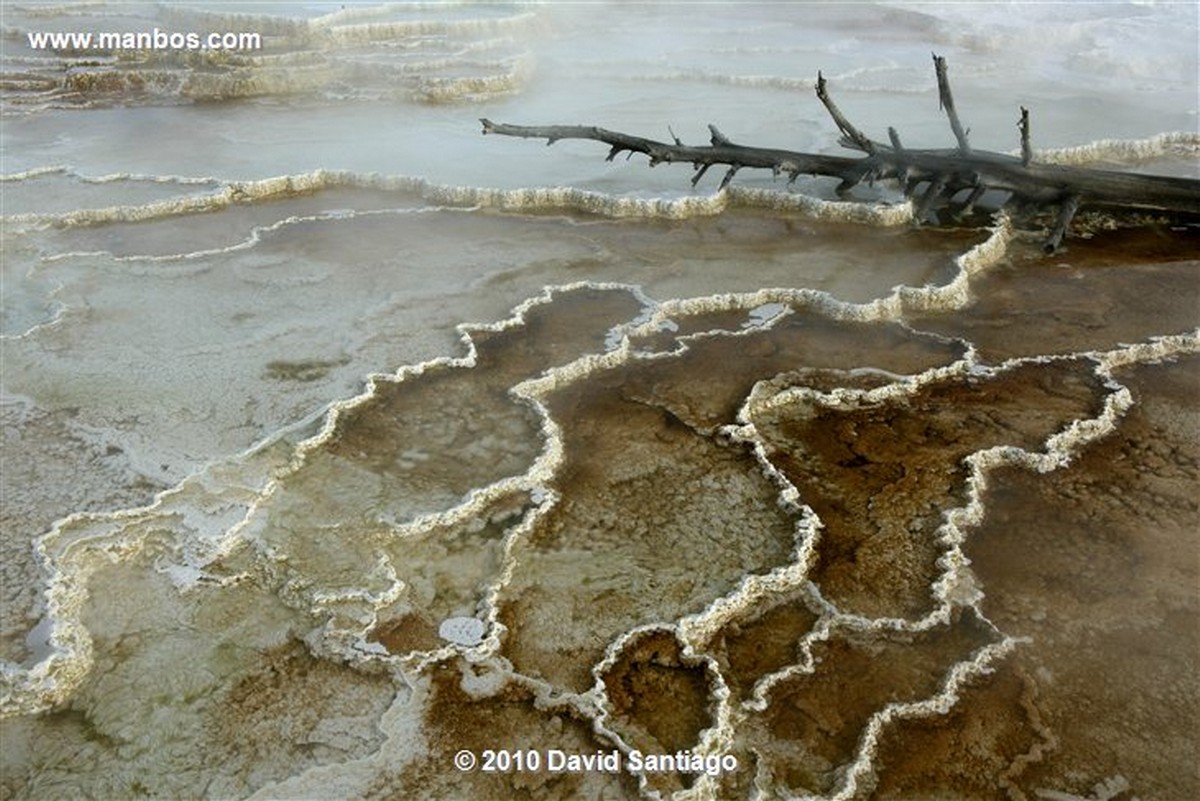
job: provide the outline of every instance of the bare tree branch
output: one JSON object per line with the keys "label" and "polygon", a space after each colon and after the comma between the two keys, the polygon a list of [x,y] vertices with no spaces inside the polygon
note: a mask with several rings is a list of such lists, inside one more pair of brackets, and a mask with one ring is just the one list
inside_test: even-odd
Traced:
{"label": "bare tree branch", "polygon": [[1029,114],[1028,109],[1023,106],[1021,108],[1021,115],[1018,125],[1021,135],[1021,148],[1022,156],[1021,158],[1023,166],[1028,166],[1032,160],[1032,151],[1030,141],[1030,133]]}
{"label": "bare tree branch", "polygon": [[938,86],[940,107],[946,111],[952,130],[957,141],[960,152],[967,154],[971,150],[968,142],[967,133],[963,128],[956,112],[947,73],[947,65],[944,58],[933,53],[933,58]]}
{"label": "bare tree branch", "polygon": [[873,154],[877,151],[875,144],[844,117],[826,90],[826,81],[819,70],[816,88],[816,94],[823,104],[843,135],[842,145],[860,150],[868,154]]}

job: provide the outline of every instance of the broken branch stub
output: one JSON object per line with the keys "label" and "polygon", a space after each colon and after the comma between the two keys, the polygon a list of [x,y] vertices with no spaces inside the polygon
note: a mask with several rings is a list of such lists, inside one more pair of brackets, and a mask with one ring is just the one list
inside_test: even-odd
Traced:
{"label": "broken branch stub", "polygon": [[1028,110],[1023,105],[1021,108],[1021,115],[1018,125],[1021,135],[1021,139],[1022,165],[1027,167],[1032,162],[1032,150],[1030,140],[1030,131],[1029,114]]}
{"label": "broken branch stub", "polygon": [[944,57],[933,54],[933,58],[938,86],[940,107],[946,112],[952,131],[957,141],[959,151],[965,155],[971,152],[966,132],[963,127],[955,109],[947,72],[947,65]]}
{"label": "broken branch stub", "polygon": [[1008,194],[1006,206],[1057,211],[1056,221],[1044,244],[1048,253],[1060,246],[1077,211],[1088,208],[1120,213],[1149,212],[1191,220],[1200,219],[1200,180],[1034,163],[1029,140],[1029,111],[1021,108],[1021,157],[971,149],[953,103],[945,58],[933,55],[941,105],[946,112],[958,146],[952,149],[904,149],[895,128],[888,128],[889,144],[873,141],[849,121],[832,100],[825,77],[819,73],[815,91],[842,135],[841,144],[864,153],[863,157],[845,157],[736,144],[710,124],[710,145],[687,146],[671,131],[672,144],[591,126],[528,126],[497,123],[482,118],[483,133],[546,140],[548,145],[563,139],[588,139],[610,145],[608,161],[621,152],[645,154],[651,166],[661,163],[690,163],[694,168],[693,188],[713,164],[728,167],[717,191],[724,190],[741,168],[770,169],[774,175],[788,174],[790,186],[801,173],[840,179],[835,191],[842,196],[864,181],[895,180],[911,199],[924,184],[914,216],[918,224],[963,191],[969,192],[955,216],[966,216],[988,190]]}

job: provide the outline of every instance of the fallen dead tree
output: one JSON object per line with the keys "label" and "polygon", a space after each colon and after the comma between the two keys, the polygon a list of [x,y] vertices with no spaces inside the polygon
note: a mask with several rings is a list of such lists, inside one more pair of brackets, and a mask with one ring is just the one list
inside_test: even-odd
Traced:
{"label": "fallen dead tree", "polygon": [[737,145],[710,124],[711,142],[703,146],[684,145],[672,132],[673,144],[590,126],[530,126],[503,124],[481,119],[484,134],[546,139],[548,145],[562,139],[589,139],[610,145],[608,161],[623,152],[646,154],[652,167],[660,163],[691,163],[694,169],[693,187],[714,164],[728,167],[718,189],[723,189],[742,168],[770,169],[776,175],[787,174],[789,187],[802,174],[839,178],[837,193],[842,197],[861,182],[896,181],[915,203],[914,220],[923,222],[939,209],[950,207],[957,218],[968,216],[982,196],[989,191],[1007,193],[1006,208],[1055,212],[1044,248],[1052,253],[1062,242],[1076,213],[1083,208],[1123,213],[1159,213],[1171,217],[1200,218],[1200,180],[1045,164],[1033,162],[1028,110],[1020,109],[1021,157],[972,149],[955,108],[944,58],[933,55],[940,100],[958,145],[950,149],[905,149],[895,128],[888,128],[889,143],[869,139],[844,116],[832,100],[824,77],[819,74],[815,91],[841,132],[840,144],[865,154],[860,157],[846,157]]}

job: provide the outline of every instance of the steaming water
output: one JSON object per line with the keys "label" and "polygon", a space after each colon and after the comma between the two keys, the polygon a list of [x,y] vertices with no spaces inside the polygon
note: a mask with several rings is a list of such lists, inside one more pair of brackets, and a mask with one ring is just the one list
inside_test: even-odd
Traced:
{"label": "steaming water", "polygon": [[[1040,235],[999,216],[986,226],[918,230],[894,189],[863,188],[843,203],[825,178],[785,181],[743,172],[720,194],[713,176],[691,191],[688,168],[605,161],[603,144],[481,137],[476,117],[523,124],[586,124],[699,144],[711,122],[738,143],[836,153],[836,130],[811,92],[820,69],[846,115],[875,137],[894,124],[910,148],[947,145],[928,51],[948,57],[957,105],[977,149],[1016,150],[1018,105],[1031,109],[1037,159],[1197,177],[1197,7],[1191,3],[1072,5],[140,4],[6,4],[3,13],[3,444],[2,784],[5,798],[468,797],[1197,798],[1198,514],[1200,315],[1195,232],[1161,226],[1115,231],[1092,219],[1052,258],[1040,255]],[[454,753],[487,749],[733,755],[739,768],[721,775],[456,771]],[[25,32],[152,30],[263,32],[264,50],[236,53],[32,51]]]}

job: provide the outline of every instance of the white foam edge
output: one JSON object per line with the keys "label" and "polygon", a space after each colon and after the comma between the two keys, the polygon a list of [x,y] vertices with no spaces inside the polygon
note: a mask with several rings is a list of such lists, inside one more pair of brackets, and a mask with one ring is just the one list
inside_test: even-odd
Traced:
{"label": "white foam edge", "polygon": [[[14,341],[33,337],[41,332],[55,329],[62,326],[73,314],[82,312],[57,298],[59,292],[63,290],[66,284],[56,276],[48,274],[40,277],[51,284],[43,295],[46,306],[51,314],[48,318],[37,321],[23,331],[7,334],[0,334],[0,341],[9,340]],[[32,280],[40,271],[41,264],[35,262],[26,273],[25,277]]]}
{"label": "white foam edge", "polygon": [[[603,673],[612,668],[631,639],[655,631],[670,631],[680,641],[685,657],[707,665],[710,677],[710,699],[716,703],[716,721],[704,733],[694,752],[718,754],[732,743],[734,719],[742,714],[730,701],[731,695],[715,659],[696,651],[705,631],[712,633],[711,617],[721,617],[727,621],[737,615],[748,598],[763,599],[766,595],[803,589],[813,598],[809,604],[825,613],[823,631],[827,631],[835,611],[805,577],[813,552],[813,527],[820,524],[810,508],[796,504],[797,490],[772,467],[776,483],[782,482],[780,504],[791,507],[797,515],[796,532],[798,558],[763,575],[744,577],[735,593],[714,600],[707,609],[673,624],[662,622],[646,624],[627,631],[610,643],[603,659],[592,668],[594,683],[591,693],[599,710],[594,725],[596,733],[608,738],[628,754],[630,747],[618,734],[607,727],[608,707],[604,690]],[[644,361],[675,358],[679,351],[649,354],[631,352],[627,334],[617,350],[600,355],[589,355],[517,385],[513,393],[534,399],[546,427],[551,429],[558,446],[546,446],[562,459],[562,443],[558,428],[537,398],[558,388],[598,371],[622,365],[631,360]],[[490,587],[488,640],[473,651],[483,659],[498,653],[505,628],[497,621],[500,595],[516,568],[516,560],[511,557],[511,548],[521,529],[531,530],[542,513],[549,511],[558,497],[556,493],[552,502],[535,511],[508,535],[501,578]],[[687,349],[687,340],[715,336],[747,336],[773,326],[794,311],[783,307],[754,328],[731,331],[702,332],[680,338],[682,348]],[[760,294],[719,296],[715,305],[722,309],[751,311],[762,306],[746,303]],[[655,304],[646,306],[653,311],[632,329],[654,328],[660,323],[659,312],[675,304]],[[709,298],[683,302],[694,312],[714,310]],[[707,780],[699,780],[697,786],[707,786]],[[639,780],[645,793],[645,776]],[[829,297],[816,292],[818,299]],[[545,478],[552,479],[553,469]]]}
{"label": "white foam edge", "polygon": [[[478,362],[472,332],[501,331],[524,324],[528,309],[553,302],[555,295],[583,289],[601,289],[628,292],[642,304],[642,311],[630,323],[620,324],[609,334],[606,353],[585,355],[569,363],[547,369],[541,375],[516,384],[511,390],[514,396],[524,399],[539,416],[544,444],[542,452],[525,474],[504,479],[472,491],[463,502],[443,511],[420,516],[393,528],[398,536],[418,536],[434,528],[460,525],[477,515],[481,509],[507,495],[519,492],[542,493],[542,502],[529,511],[524,519],[506,532],[502,545],[501,569],[496,579],[485,588],[482,613],[487,625],[485,638],[477,645],[450,644],[434,650],[387,656],[365,645],[363,637],[374,621],[363,619],[358,632],[326,630],[330,638],[323,643],[311,642],[310,647],[359,663],[365,658],[393,662],[415,672],[456,652],[473,663],[496,658],[507,628],[499,621],[500,597],[518,568],[513,549],[559,501],[559,493],[545,488],[553,479],[564,458],[562,432],[540,399],[549,393],[601,371],[623,365],[631,359],[646,360],[673,358],[673,353],[644,355],[631,353],[627,331],[653,319],[660,304],[645,296],[639,286],[585,281],[547,288],[520,304],[509,318],[490,324],[461,324],[458,329],[467,354],[461,357],[442,357],[402,368],[394,374],[369,376],[367,390],[359,395],[332,405],[320,432],[297,446],[292,462],[260,497],[264,502],[286,476],[302,467],[307,453],[327,442],[336,430],[338,416],[375,397],[378,381],[398,382],[438,367],[472,367]],[[749,336],[786,318],[789,310],[783,309],[753,329],[714,332],[709,335]],[[612,342],[613,332],[622,332],[615,347]],[[241,537],[254,541],[255,537],[242,531]],[[268,557],[272,549],[259,542]],[[292,604],[303,607],[298,597]]]}
{"label": "white foam edge", "polygon": [[[40,563],[47,573],[46,616],[50,623],[47,643],[50,653],[27,672],[8,663],[2,666],[6,685],[13,686],[18,678],[25,677],[20,683],[44,698],[38,709],[57,702],[51,699],[64,697],[86,672],[86,665],[90,663],[90,642],[81,626],[71,627],[71,620],[77,617],[82,601],[80,593],[86,577],[78,574],[72,582],[47,554],[47,545],[61,535],[65,526],[82,521],[120,520],[155,510],[187,484],[186,481],[159,494],[149,506],[102,515],[85,514],[73,515],[56,522],[50,533],[39,539],[36,545]],[[332,433],[339,412],[353,407],[373,396],[374,388],[369,378],[367,391],[354,398],[337,402],[300,423],[285,428],[263,443],[238,456],[244,456],[323,415],[324,424],[321,432],[297,446],[288,469],[271,479],[252,503],[240,522],[226,530],[220,540],[227,545],[237,541],[241,529],[262,503],[272,495],[280,480],[303,463],[306,450],[316,447]],[[459,325],[460,335],[467,347],[468,355],[460,358],[441,357],[419,364],[402,368],[388,380],[401,380],[404,376],[417,374],[434,365],[471,366],[475,363],[474,347],[469,335],[470,330],[501,330],[523,322],[523,312],[535,304],[551,302],[555,292],[579,288],[611,288],[641,293],[638,289],[627,285],[581,282],[559,287],[548,287],[516,308],[512,316],[499,322],[485,325]],[[435,519],[442,522],[447,514],[459,518],[469,516],[478,500],[513,489],[505,483],[511,481],[518,487],[532,490],[544,485],[561,459],[561,439],[544,409],[539,409],[547,435],[545,450],[529,473],[475,492],[456,510],[440,513]],[[1144,345],[1113,352],[1106,357],[1108,362],[1137,361],[1147,358],[1170,356],[1171,346],[1163,354],[1161,346]],[[579,362],[589,366],[581,369],[584,376],[601,364],[617,364],[630,353],[626,336],[621,348],[600,356],[590,355],[578,360],[569,374],[579,371]],[[716,302],[733,308],[749,298],[759,306],[763,297],[774,298],[777,294],[768,290],[739,296],[726,296]],[[499,645],[499,630],[494,605],[488,619],[493,623],[481,653],[492,653]],[[566,368],[556,368],[537,381],[548,387],[558,385]],[[85,546],[113,535],[102,532],[67,545],[64,551]],[[664,306],[645,298],[646,306],[656,310],[647,317],[652,320],[659,316],[658,308]],[[802,297],[829,298],[825,294],[802,291]],[[56,667],[73,661],[85,663],[82,672],[77,666]],[[502,574],[511,578],[511,564]],[[429,520],[418,520],[417,526],[428,525]],[[1187,347],[1195,347],[1193,335]],[[1172,338],[1160,338],[1160,342],[1170,342]],[[77,584],[75,591],[68,589],[71,584]],[[8,707],[0,703],[0,712]],[[4,697],[11,701],[11,691]]]}
{"label": "white foam edge", "polygon": [[[584,695],[592,701],[594,710],[591,716],[594,732],[612,743],[627,757],[635,748],[609,725],[614,713],[606,691],[604,675],[616,666],[627,647],[643,637],[658,634],[670,634],[680,645],[681,663],[688,667],[704,667],[707,676],[708,701],[714,710],[713,724],[701,731],[698,742],[689,749],[694,754],[702,756],[727,754],[732,747],[736,711],[731,702],[732,695],[715,658],[703,653],[698,653],[686,639],[677,623],[657,622],[639,625],[623,633],[608,645],[601,660],[592,666],[593,686]],[[701,797],[717,788],[713,777],[699,775],[690,791],[672,796],[682,801],[699,793]],[[638,774],[638,788],[645,798],[660,798],[656,790],[650,789],[647,774]]]}
{"label": "white foam edge", "polygon": [[1007,636],[1000,641],[983,646],[974,653],[970,659],[955,664],[950,670],[938,694],[922,701],[903,703],[889,703],[881,710],[872,715],[859,739],[856,758],[845,767],[841,784],[831,795],[823,796],[802,795],[798,798],[827,801],[849,801],[857,796],[862,782],[866,782],[874,776],[874,762],[880,738],[886,727],[896,720],[929,718],[948,714],[958,702],[962,691],[970,682],[993,671],[993,665],[1013,651],[1026,639]]}
{"label": "white foam edge", "polygon": [[[1004,466],[1017,466],[1043,473],[1068,465],[1075,454],[1086,445],[1115,431],[1119,420],[1133,403],[1129,390],[1112,379],[1110,364],[1145,363],[1200,348],[1193,336],[1164,337],[1107,352],[1014,358],[993,366],[979,365],[973,352],[959,361],[872,389],[837,388],[828,392],[798,386],[770,393],[765,399],[758,393],[764,382],[754,388],[738,416],[743,424],[730,430],[732,438],[753,443],[761,465],[775,481],[786,487],[783,500],[792,505],[799,503],[800,492],[771,465],[751,420],[755,410],[803,402],[831,408],[859,405],[872,405],[917,394],[925,385],[967,375],[994,377],[1022,366],[1085,359],[1095,362],[1093,372],[1109,390],[1098,416],[1073,420],[1045,441],[1039,453],[1013,446],[998,446],[977,451],[963,458],[970,470],[967,480],[967,504],[945,510],[935,535],[947,549],[937,562],[942,572],[931,588],[939,602],[933,611],[915,621],[902,618],[868,618],[837,612],[838,623],[865,630],[885,628],[901,631],[920,632],[948,622],[953,608],[971,607],[986,622],[979,605],[983,595],[966,575],[970,562],[961,549],[967,538],[966,530],[981,525],[986,513],[983,498],[991,471]],[[817,546],[820,527],[814,524],[805,543],[809,548]],[[764,692],[775,681],[766,676],[760,683]],[[968,592],[967,597],[952,597],[958,588]]]}
{"label": "white foam edge", "polygon": [[[670,308],[675,314],[720,309],[750,309],[772,302],[815,301],[818,310],[837,318],[860,319],[856,305],[838,301],[826,293],[812,290],[767,290],[746,294],[728,294],[660,305],[633,285],[584,281],[548,288],[518,305],[507,319],[487,324],[461,324],[456,328],[467,352],[462,357],[441,357],[401,368],[393,374],[369,374],[364,393],[334,403],[303,421],[324,418],[320,432],[297,444],[289,464],[272,476],[249,504],[241,520],[207,543],[189,542],[192,558],[204,562],[230,550],[238,541],[248,541],[276,565],[284,561],[248,529],[260,509],[274,496],[284,479],[304,464],[307,454],[333,436],[339,416],[374,397],[378,380],[398,382],[436,367],[473,367],[478,357],[470,331],[500,331],[523,324],[526,310],[552,301],[555,294],[581,288],[629,291],[642,301],[644,326],[659,325]],[[88,572],[77,567],[77,575],[69,577],[48,554],[45,547],[62,536],[66,526],[89,521],[134,518],[155,511],[186,485],[186,481],[159,494],[150,505],[116,513],[72,515],[58,522],[37,543],[39,563],[46,577],[45,614],[49,620],[48,655],[27,672],[14,666],[3,666],[7,686],[23,675],[24,697],[40,694],[45,698],[29,712],[46,708],[64,700],[86,674],[91,661],[90,640],[79,621]],[[513,388],[516,394],[529,398],[540,416],[546,445],[530,471],[471,492],[465,502],[451,509],[412,521],[410,531],[434,525],[450,525],[473,514],[477,506],[516,489],[532,490],[547,483],[562,460],[562,438],[556,426],[535,396],[591,374],[597,368],[621,364],[631,353],[628,336],[623,334],[619,344],[602,355],[588,355],[567,366],[550,369],[543,376]],[[479,656],[498,650],[501,631],[494,608],[488,612],[489,634],[478,648]],[[86,548],[110,535],[100,533],[63,546],[63,550]],[[352,645],[339,648],[345,656],[363,655]],[[299,424],[285,428],[262,446],[297,428]],[[175,571],[175,579],[196,574],[192,571]],[[511,577],[512,568],[505,568],[501,576]],[[0,697],[0,715],[8,707]],[[766,327],[784,316],[778,314]]]}
{"label": "white foam edge", "polygon": [[66,165],[45,165],[47,166],[35,167],[20,171],[9,173],[0,173],[0,183],[14,182],[37,179],[48,175],[61,174],[72,174],[71,168]]}
{"label": "white foam edge", "polygon": [[339,44],[355,44],[407,36],[440,35],[454,36],[518,32],[533,28],[540,24],[538,16],[529,10],[507,17],[464,19],[458,20],[432,19],[349,24],[333,22],[317,24],[313,27],[328,37],[330,41]]}
{"label": "white foam edge", "polygon": [[289,17],[249,12],[220,11],[198,5],[182,4],[170,6],[167,10],[171,16],[192,23],[205,23],[215,30],[251,27],[277,34],[298,36],[303,34],[333,37],[341,36],[354,41],[374,35],[390,38],[398,34],[416,35],[473,33],[519,29],[537,19],[533,12],[525,11],[506,17],[488,17],[451,20],[434,18],[421,19],[373,21],[402,9],[407,11],[444,10],[447,5],[471,8],[470,4],[454,2],[439,4],[417,2],[410,4],[395,4],[389,3],[346,7],[324,14],[308,17]]}
{"label": "white foam edge", "polygon": [[[986,238],[955,259],[957,270],[954,277],[945,285],[917,287],[899,285],[886,297],[862,303],[841,300],[826,291],[807,288],[765,288],[746,293],[718,293],[701,297],[660,301],[640,326],[630,327],[629,337],[643,337],[655,334],[677,316],[681,317],[721,311],[746,311],[770,304],[780,304],[786,307],[814,311],[837,322],[896,322],[913,331],[903,320],[908,312],[949,311],[966,307],[973,300],[970,285],[972,280],[1002,260],[1013,237],[1012,221],[1002,213]],[[752,330],[771,326],[765,324]],[[777,314],[770,323],[779,320]],[[698,332],[702,337],[709,332]]]}
{"label": "white foam edge", "polygon": [[[157,266],[152,275],[163,278],[164,272],[157,265],[187,262],[249,250],[261,244],[268,235],[280,232],[292,226],[310,223],[321,223],[381,216],[405,216],[436,212],[464,212],[472,209],[435,206],[424,206],[408,208],[373,209],[359,211],[333,210],[310,215],[292,215],[268,224],[252,226],[246,238],[226,246],[179,253],[156,255],[116,255],[109,251],[70,251],[43,257],[44,264],[90,257],[108,257],[115,263],[150,264]],[[207,266],[185,272],[177,271],[171,275],[176,277],[193,275],[204,270]]]}
{"label": "white foam edge", "polygon": [[[1100,353],[1015,358],[993,367],[980,367],[973,356],[873,390],[836,390],[829,394],[803,388],[789,393],[837,399],[832,402],[842,404],[846,394],[854,394],[873,402],[899,395],[913,395],[922,385],[958,374],[995,375],[1023,365],[1090,358],[1097,364],[1093,371],[1109,389],[1098,417],[1075,420],[1045,441],[1045,452],[1035,453],[1014,447],[995,447],[973,453],[964,460],[970,465],[967,505],[946,511],[937,535],[950,547],[938,561],[943,572],[932,587],[940,605],[916,622],[897,618],[868,618],[844,613],[825,600],[806,577],[819,537],[820,523],[809,507],[800,505],[795,487],[766,460],[760,439],[753,444],[769,476],[784,487],[779,502],[790,508],[803,508],[803,518],[797,523],[798,553],[796,560],[765,575],[746,577],[735,592],[716,600],[703,612],[682,618],[673,629],[689,648],[709,640],[722,626],[771,597],[801,591],[809,608],[819,615],[816,625],[798,641],[799,662],[760,678],[747,701],[741,703],[743,713],[761,712],[768,707],[767,695],[774,686],[791,677],[814,671],[812,645],[828,639],[834,629],[920,632],[949,623],[952,608],[970,608],[1003,639],[984,648],[972,660],[954,665],[949,680],[980,661],[980,655],[1002,648],[1006,652],[1025,640],[1002,634],[981,611],[982,591],[965,598],[949,597],[961,572],[970,564],[961,548],[967,537],[964,529],[980,525],[986,511],[982,501],[988,473],[997,467],[1015,464],[1044,473],[1066,465],[1080,448],[1114,431],[1120,419],[1133,403],[1129,390],[1112,379],[1113,368],[1168,359],[1180,354],[1200,352],[1200,332],[1189,335],[1166,336]],[[857,777],[872,769],[870,762],[881,727],[895,716],[912,717],[948,712],[954,701],[945,693],[928,701],[890,706],[873,717],[855,760],[848,768],[844,786],[833,798],[851,798],[857,790]],[[729,720],[734,711],[722,708],[722,720]],[[746,430],[738,436],[745,441]]]}
{"label": "white foam edge", "polygon": [[[1147,342],[1124,346],[1108,351],[1057,357],[1034,357],[1011,360],[993,369],[1006,369],[1021,363],[1045,363],[1052,360],[1091,358],[1096,364],[1094,374],[1103,379],[1110,390],[1097,417],[1076,420],[1046,440],[1044,453],[1031,453],[1018,448],[991,448],[966,457],[973,471],[969,479],[968,505],[945,513],[946,523],[938,530],[943,539],[952,545],[941,562],[952,570],[970,563],[960,549],[967,536],[962,528],[978,526],[986,512],[981,500],[988,473],[998,466],[1016,464],[1043,473],[1066,465],[1082,447],[1107,435],[1116,429],[1119,419],[1131,408],[1133,401],[1129,390],[1115,381],[1111,371],[1124,366],[1153,363],[1186,354],[1200,353],[1200,331],[1189,334],[1156,337]],[[828,636],[829,626],[849,623],[847,616],[839,614],[820,625],[800,643],[807,662],[764,677],[755,687],[753,700],[746,706],[760,710],[766,708],[765,693],[781,680],[797,673],[811,672],[811,644]],[[881,623],[901,624],[904,629],[915,631],[937,624],[951,605],[945,598],[950,576],[948,570],[935,584],[935,593],[942,597],[943,608],[912,625],[902,621],[877,621]],[[855,794],[857,781],[854,777],[870,769],[869,758],[876,738],[871,738],[870,749],[863,748],[852,766],[842,790],[833,798],[849,798]],[[956,605],[972,607],[981,620],[996,628],[978,609],[983,596],[981,591],[974,600]],[[1006,636],[1004,642],[1014,646],[1026,640]],[[905,716],[909,716],[909,705],[905,706]]]}
{"label": "white foam edge", "polygon": [[[502,543],[503,555],[499,577],[484,589],[484,617],[488,629],[482,641],[473,647],[456,644],[432,651],[412,654],[415,668],[455,651],[473,660],[487,659],[498,653],[505,628],[499,620],[498,595],[511,579],[515,566],[514,543],[557,503],[558,494],[546,489],[563,461],[563,436],[538,396],[604,367],[621,363],[628,350],[626,346],[603,354],[588,354],[562,366],[549,368],[541,376],[519,383],[510,391],[529,405],[538,416],[544,447],[527,471],[471,490],[461,502],[441,511],[419,515],[406,522],[390,525],[396,537],[417,537],[431,530],[465,524],[483,509],[505,497],[524,492],[541,495],[541,501],[521,522],[507,530]],[[557,295],[588,288],[626,292],[642,304],[642,315],[656,304],[636,286],[588,281],[543,288],[542,292],[520,303],[509,317],[493,323],[467,323],[456,326],[466,355],[458,357],[439,357],[413,365],[405,365],[393,374],[369,374],[363,393],[332,404],[327,408],[320,431],[297,445],[290,462],[273,477],[240,522],[228,533],[231,538],[251,543],[280,570],[287,570],[287,560],[259,537],[252,525],[258,512],[282,486],[288,477],[303,467],[310,453],[320,448],[334,436],[341,416],[376,397],[380,383],[398,384],[434,369],[468,369],[477,365],[478,351],[471,333],[503,331],[524,325],[528,310],[551,303]],[[350,631],[339,634],[340,645],[330,645],[342,658],[360,660],[363,656],[362,637],[375,621],[362,620],[363,627],[352,639]],[[301,597],[292,598],[293,605],[304,607]]]}
{"label": "white foam edge", "polygon": [[198,177],[167,174],[137,173],[126,172],[110,173],[92,176],[79,172],[74,166],[64,165],[48,165],[10,173],[0,173],[0,183],[26,181],[57,174],[72,178],[86,184],[102,184],[122,182],[160,184],[207,185],[217,189],[224,182],[212,177]]}
{"label": "white foam edge", "polygon": [[[800,77],[772,74],[737,74],[701,68],[673,69],[622,76],[618,79],[630,82],[680,81],[706,83],[716,85],[778,90],[789,93],[790,100],[798,89],[806,93],[813,91],[816,82],[810,77]],[[893,83],[870,84],[863,82],[854,83],[852,79],[871,73],[904,70],[893,63],[881,66],[867,67],[828,76],[830,80],[838,85],[838,92],[843,94],[882,93],[895,96],[929,94],[934,88],[933,80],[917,85],[904,86]],[[585,77],[602,77],[612,81],[611,69],[606,72],[595,71],[595,66]],[[643,62],[644,67],[651,68],[657,65],[651,62]]]}
{"label": "white foam edge", "polygon": [[[1188,131],[1161,132],[1155,136],[1139,139],[1102,139],[1078,146],[1033,150],[1033,161],[1039,163],[1081,166],[1098,162],[1105,162],[1131,165],[1174,157],[1200,158],[1200,133]],[[1009,155],[1020,155],[1019,151],[1012,151]]]}
{"label": "white foam edge", "polygon": [[857,201],[828,201],[800,193],[771,189],[733,186],[708,194],[684,194],[674,197],[643,197],[608,193],[566,186],[501,188],[439,184],[420,177],[324,169],[252,180],[227,180],[211,177],[118,175],[89,178],[64,167],[46,167],[9,175],[8,180],[20,180],[59,171],[83,181],[134,180],[206,187],[206,192],[185,194],[148,203],[91,208],[58,213],[29,212],[0,216],[7,225],[40,228],[65,228],[148,221],[170,217],[220,211],[239,204],[267,202],[334,189],[355,189],[397,193],[449,208],[486,208],[512,212],[529,212],[551,210],[574,211],[607,218],[683,219],[717,215],[729,208],[754,208],[780,213],[800,213],[812,218],[841,222],[892,227],[911,222],[913,209],[911,202],[891,205]]}
{"label": "white foam edge", "polygon": [[[204,484],[225,468],[244,469],[247,461],[295,433],[308,427],[324,416],[323,408],[283,427],[238,454],[206,464],[176,484],[156,493],[147,504],[108,512],[76,512],[53,522],[49,531],[33,539],[35,561],[43,582],[42,599],[43,617],[34,630],[41,632],[40,642],[29,643],[40,656],[30,668],[0,660],[0,718],[17,714],[34,714],[64,703],[90,670],[92,659],[91,639],[81,621],[88,594],[87,583],[98,563],[111,563],[140,553],[144,545],[142,529],[151,527],[155,518],[182,518],[189,535],[184,543],[176,543],[181,563],[161,567],[182,592],[202,583],[236,583],[241,577],[215,578],[203,573],[203,566],[231,551],[237,542],[236,526],[208,530],[200,513],[193,513],[185,504],[176,509],[175,500],[195,492],[205,493]],[[252,508],[262,489],[243,485],[232,490],[254,496],[246,508]],[[261,474],[256,477],[265,488],[270,478]]]}

